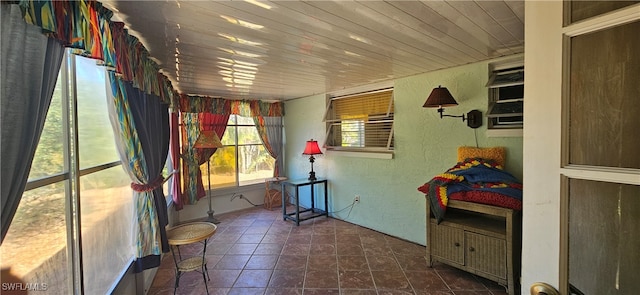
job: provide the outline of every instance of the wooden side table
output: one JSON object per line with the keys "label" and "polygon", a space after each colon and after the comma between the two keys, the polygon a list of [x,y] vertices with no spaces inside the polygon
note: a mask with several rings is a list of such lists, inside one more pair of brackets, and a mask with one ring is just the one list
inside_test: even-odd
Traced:
{"label": "wooden side table", "polygon": [[[174,295],[179,285],[179,279],[183,273],[193,271],[197,271],[202,273],[208,295],[208,287],[206,283],[210,279],[208,273],[205,255],[206,255],[206,250],[207,240],[216,232],[217,228],[215,224],[207,222],[193,222],[176,226],[167,231],[168,244],[170,245],[176,269],[176,279],[174,287]],[[203,247],[202,256],[195,256],[183,259],[181,255],[179,247],[185,245],[193,244],[199,242],[203,243]],[[178,249],[178,257],[176,258],[174,247]]]}

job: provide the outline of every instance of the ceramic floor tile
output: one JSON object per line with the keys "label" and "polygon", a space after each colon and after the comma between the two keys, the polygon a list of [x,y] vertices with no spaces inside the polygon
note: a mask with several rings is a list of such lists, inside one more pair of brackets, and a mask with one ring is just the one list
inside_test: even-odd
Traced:
{"label": "ceramic floor tile", "polygon": [[253,255],[248,261],[246,265],[245,264],[245,269],[264,269],[262,270],[274,269],[279,257],[278,255]]}
{"label": "ceramic floor tile", "polygon": [[336,248],[335,244],[311,243],[313,244],[310,244],[310,255],[336,255]]}
{"label": "ceramic floor tile", "polygon": [[367,260],[365,256],[358,256],[338,255],[338,266],[340,270],[369,270],[369,266]]}
{"label": "ceramic floor tile", "polygon": [[289,270],[293,270],[304,271],[306,268],[308,256],[304,255],[281,255],[276,265],[275,269]]}
{"label": "ceramic floor tile", "polygon": [[264,236],[264,234],[258,234],[254,233],[248,234],[250,233],[244,233],[237,241],[237,243],[260,243],[262,239]]}
{"label": "ceramic floor tile", "polygon": [[429,271],[426,271],[415,271],[405,272],[405,274],[412,286],[414,290],[435,291],[447,291],[450,289],[448,287],[439,275],[433,270]]}
{"label": "ceramic floor tile", "polygon": [[271,288],[303,288],[305,273],[297,270],[275,270],[270,281],[269,286]]}
{"label": "ceramic floor tile", "polygon": [[305,288],[304,291],[304,295],[337,295],[341,294],[339,289],[313,289]]}
{"label": "ceramic floor tile", "polygon": [[446,283],[450,289],[457,293],[457,291],[484,291],[488,289],[475,277],[471,274],[464,272],[460,270],[437,270],[438,273]]}
{"label": "ceramic floor tile", "polygon": [[[424,257],[426,247],[340,220],[323,217],[307,220],[296,226],[292,221],[283,221],[280,210],[267,210],[259,207],[215,216],[221,221],[214,236],[208,240],[206,256],[210,279],[207,283],[199,272],[190,272],[181,277],[177,295],[205,294],[207,286],[210,295],[224,294],[309,295],[399,295],[403,294],[426,295],[507,295],[505,288],[491,281],[437,262],[432,267],[428,267]],[[172,294],[175,281],[175,267],[173,258],[169,252],[163,258],[148,293],[153,295]],[[180,247],[183,255],[202,254],[203,243]]]}
{"label": "ceramic floor tile", "polygon": [[236,243],[228,250],[226,254],[237,255],[243,255],[241,254],[249,255],[253,254],[258,244],[252,244]]}
{"label": "ceramic floor tile", "polygon": [[333,255],[309,255],[307,262],[307,270],[337,270],[337,256]]}
{"label": "ceramic floor tile", "polygon": [[369,266],[372,271],[399,271],[400,267],[396,261],[395,257],[391,256],[385,256],[372,255],[366,256]]}
{"label": "ceramic floor tile", "polygon": [[232,288],[225,294],[230,295],[263,295],[266,289],[267,288]]}
{"label": "ceramic floor tile", "polygon": [[272,270],[250,270],[244,269],[240,274],[233,286],[235,288],[266,288],[273,272]]}
{"label": "ceramic floor tile", "polygon": [[306,273],[304,286],[306,295],[306,288],[314,289],[318,288],[327,289],[338,289],[339,287],[338,275],[337,270],[308,270]]}
{"label": "ceramic floor tile", "polygon": [[224,255],[220,260],[215,266],[214,268],[217,269],[243,269],[245,265],[251,256],[249,255]]}
{"label": "ceramic floor tile", "polygon": [[403,272],[398,270],[399,271],[371,271],[377,289],[402,290],[406,291],[411,289],[409,282],[405,276]]}
{"label": "ceramic floor tile", "polygon": [[340,271],[339,274],[340,289],[364,289],[375,288],[371,272],[367,270],[353,271],[345,270],[347,271]]}

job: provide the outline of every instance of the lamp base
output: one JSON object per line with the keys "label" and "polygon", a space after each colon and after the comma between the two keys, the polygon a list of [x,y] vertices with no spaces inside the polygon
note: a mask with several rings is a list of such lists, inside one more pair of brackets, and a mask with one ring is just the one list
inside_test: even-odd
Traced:
{"label": "lamp base", "polygon": [[221,222],[218,220],[213,216],[214,212],[213,210],[207,212],[208,216],[206,220],[206,221],[214,224],[218,224]]}
{"label": "lamp base", "polygon": [[316,175],[315,177],[315,172],[311,171],[309,174],[309,176],[308,180],[313,181],[317,180]]}

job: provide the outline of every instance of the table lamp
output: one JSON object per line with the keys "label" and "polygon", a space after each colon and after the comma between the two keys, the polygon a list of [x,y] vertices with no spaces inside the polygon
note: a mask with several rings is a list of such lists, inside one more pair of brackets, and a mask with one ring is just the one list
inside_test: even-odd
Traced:
{"label": "table lamp", "polygon": [[313,164],[315,160],[314,154],[315,155],[323,154],[322,153],[318,145],[317,141],[316,141],[312,139],[308,141],[307,140],[305,148],[303,152],[303,155],[308,155],[310,156],[311,170],[309,174],[309,178],[307,178],[311,181],[315,181],[316,180],[315,173],[313,170]]}

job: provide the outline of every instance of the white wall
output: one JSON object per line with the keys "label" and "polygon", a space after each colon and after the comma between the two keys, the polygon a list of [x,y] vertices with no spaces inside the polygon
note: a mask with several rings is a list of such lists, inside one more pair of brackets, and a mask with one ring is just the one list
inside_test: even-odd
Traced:
{"label": "white wall", "polygon": [[[214,217],[217,215],[253,207],[252,203],[260,206],[264,203],[265,189],[265,184],[261,182],[257,184],[236,188],[232,188],[212,190],[212,208],[214,212]],[[204,219],[208,218],[208,197],[205,196],[195,204],[191,205],[184,205],[183,209],[179,211],[175,211],[173,207],[168,208],[169,216],[170,226],[180,223]]]}
{"label": "white wall", "polygon": [[524,111],[525,117],[523,151],[523,185],[524,189],[523,218],[522,281],[522,294],[528,294],[530,286],[535,282],[546,282],[558,288],[559,284],[560,208],[560,165],[562,61],[562,1],[525,1],[525,98]]}

